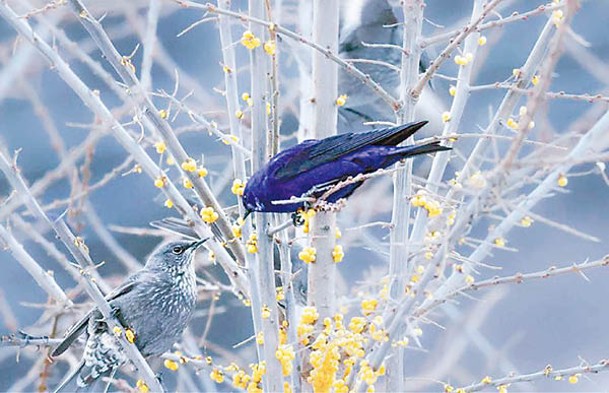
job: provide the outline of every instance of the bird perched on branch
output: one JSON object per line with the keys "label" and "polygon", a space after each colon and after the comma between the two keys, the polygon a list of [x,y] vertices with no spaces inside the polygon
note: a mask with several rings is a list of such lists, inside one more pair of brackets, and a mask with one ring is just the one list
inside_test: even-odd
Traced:
{"label": "bird perched on branch", "polygon": [[[171,349],[172,345],[179,340],[193,313],[196,301],[196,279],[193,261],[194,252],[208,239],[195,241],[179,241],[165,244],[156,249],[147,261],[144,268],[130,276],[123,285],[117,288],[106,297],[116,316],[123,326],[128,340],[132,338],[143,356],[157,356]],[[119,367],[129,360],[114,335],[123,333],[110,331],[107,323],[98,309],[94,308],[69,330],[64,339],[53,352],[52,356],[60,356],[86,330],[87,338],[82,359],[78,367],[62,382],[57,391],[106,391],[107,386],[103,385],[103,377],[112,377]]]}
{"label": "bird perched on branch", "polygon": [[294,197],[309,197],[318,198],[325,194],[329,196],[325,200],[331,204],[349,196],[362,185],[364,180],[356,181],[341,188],[333,189],[337,184],[357,175],[371,173],[412,156],[451,149],[435,141],[421,145],[397,146],[424,126],[428,121],[422,121],[389,128],[379,129],[367,132],[341,134],[320,140],[307,140],[277,154],[251,177],[245,187],[242,201],[247,212],[294,212],[306,206],[304,201],[289,203],[276,203],[280,201],[287,201]]}
{"label": "bird perched on branch", "polygon": [[[403,52],[403,17],[401,4],[397,1],[389,0],[351,0],[343,2],[342,19],[340,32],[339,57],[354,66],[368,76],[396,98],[400,96],[400,70]],[[394,109],[368,88],[363,86],[362,82],[351,73],[340,67],[339,72],[339,92],[346,97],[343,106],[339,106],[339,125],[349,128],[356,124],[378,120],[395,118]],[[416,112],[422,117],[438,119],[444,110],[444,103],[429,89],[425,89],[423,95],[416,108]],[[422,50],[419,65],[418,73],[424,73],[431,62],[427,53]]]}

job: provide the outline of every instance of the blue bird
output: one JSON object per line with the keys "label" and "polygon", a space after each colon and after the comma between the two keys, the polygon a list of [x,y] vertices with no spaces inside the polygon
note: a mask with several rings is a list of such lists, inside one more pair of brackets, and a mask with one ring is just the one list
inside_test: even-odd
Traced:
{"label": "blue bird", "polygon": [[[436,141],[421,145],[397,146],[425,125],[428,121],[422,121],[389,128],[379,129],[367,132],[341,134],[320,140],[306,140],[277,154],[263,167],[256,172],[248,181],[245,188],[242,201],[247,212],[283,212],[292,213],[305,206],[304,202],[282,204],[272,203],[278,201],[285,201],[293,197],[309,196],[318,198],[339,182],[360,174],[371,173],[405,159],[417,155],[451,149]],[[349,185],[334,192],[325,200],[333,204],[340,199],[349,197],[364,181],[360,181]]]}

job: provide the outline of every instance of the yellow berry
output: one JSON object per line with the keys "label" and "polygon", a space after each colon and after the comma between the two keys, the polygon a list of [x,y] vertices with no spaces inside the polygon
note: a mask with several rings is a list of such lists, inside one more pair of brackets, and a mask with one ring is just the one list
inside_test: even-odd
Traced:
{"label": "yellow berry", "polygon": [[258,250],[257,245],[257,235],[256,233],[252,233],[246,243],[246,248],[248,252],[249,253],[253,254],[257,253]]}
{"label": "yellow berry", "polygon": [[223,383],[224,381],[224,375],[222,371],[214,367],[210,374],[210,379],[219,384]]}
{"label": "yellow berry", "polygon": [[342,261],[344,257],[344,253],[342,245],[336,245],[334,248],[334,250],[332,252],[333,261],[336,263],[342,262]]}
{"label": "yellow berry", "polygon": [[247,49],[252,50],[260,46],[262,44],[261,43],[260,39],[255,36],[251,31],[247,30],[242,34],[241,43],[241,44],[247,48]]}
{"label": "yellow berry", "polygon": [[231,189],[231,192],[235,195],[239,196],[243,196],[244,191],[245,187],[245,183],[240,179],[235,179],[233,182]]}
{"label": "yellow berry", "polygon": [[136,386],[140,393],[148,393],[150,390],[144,380],[140,379],[136,382]]}
{"label": "yellow berry", "polygon": [[197,171],[197,174],[199,178],[202,178],[207,176],[208,174],[208,170],[204,167],[199,167]]}
{"label": "yellow berry", "polygon": [[339,95],[339,96],[336,100],[336,105],[340,107],[344,106],[346,103],[348,96],[345,94],[341,94],[343,95]]}
{"label": "yellow berry", "polygon": [[538,84],[540,79],[538,75],[534,75],[531,80],[531,82],[535,87]]}
{"label": "yellow berry", "polygon": [[506,126],[511,129],[518,129],[518,124],[514,119],[510,118],[509,117],[506,123]]}
{"label": "yellow berry", "polygon": [[266,305],[265,304],[262,308],[262,319],[266,319],[270,318],[271,314],[271,312],[270,308]]}
{"label": "yellow berry", "polygon": [[465,56],[457,55],[456,57],[455,55],[454,61],[457,65],[464,66],[468,64],[470,60],[467,56]]}
{"label": "yellow berry", "polygon": [[125,331],[126,338],[128,342],[132,344],[135,342],[136,338],[136,336],[133,330],[129,328],[128,327]]}
{"label": "yellow berry", "polygon": [[270,41],[266,41],[263,46],[264,50],[267,54],[271,56],[275,55],[276,51],[276,42],[273,40],[268,40]]}
{"label": "yellow berry", "polygon": [[564,14],[562,10],[560,9],[558,9],[553,11],[552,16],[553,23],[557,26],[562,22],[564,18]]}
{"label": "yellow berry", "polygon": [[168,208],[172,208],[174,205],[173,201],[171,199],[167,199],[164,203],[164,206]]}
{"label": "yellow berry", "polygon": [[256,336],[256,343],[259,345],[264,345],[264,335],[262,331],[260,331]]}
{"label": "yellow berry", "polygon": [[183,178],[183,186],[188,189],[192,189],[193,188],[193,184],[190,179],[186,178]]}
{"label": "yellow berry", "polygon": [[366,299],[361,302],[362,313],[365,315],[368,315],[374,312],[376,309],[378,305],[378,300],[376,299]]}
{"label": "yellow berry", "polygon": [[342,233],[340,229],[337,227],[336,226],[335,237],[336,239],[340,239],[342,237]]}
{"label": "yellow berry", "polygon": [[164,141],[159,141],[154,144],[155,149],[158,154],[163,154],[166,150],[166,145]]}
{"label": "yellow berry", "polygon": [[233,225],[231,228],[233,235],[236,238],[241,238],[242,236],[242,230],[241,226],[237,225]]}
{"label": "yellow berry", "polygon": [[172,371],[177,371],[179,367],[179,365],[176,361],[169,359],[165,359],[164,362],[164,366],[168,369]]}
{"label": "yellow berry", "polygon": [[209,224],[213,223],[218,220],[219,216],[219,214],[215,211],[213,207],[206,207],[201,209],[200,214],[200,215],[204,222],[208,223]]}
{"label": "yellow berry", "polygon": [[531,226],[534,221],[530,216],[524,216],[521,220],[520,222],[521,226],[527,228]]}
{"label": "yellow berry", "polygon": [[185,171],[190,172],[194,172],[197,168],[196,162],[195,160],[191,158],[187,158],[183,163],[182,161],[181,168]]}
{"label": "yellow berry", "polygon": [[484,46],[487,42],[487,38],[484,36],[480,36],[477,41],[478,45],[480,46]]}
{"label": "yellow berry", "polygon": [[457,91],[456,87],[452,85],[451,85],[449,89],[449,93],[451,96],[455,96]]}
{"label": "yellow berry", "polygon": [[316,249],[312,247],[305,247],[298,255],[299,259],[300,259],[306,263],[314,263],[316,259]]}
{"label": "yellow berry", "polygon": [[563,174],[562,174],[558,177],[557,182],[558,186],[563,187],[567,186],[568,182],[568,178]]}
{"label": "yellow berry", "polygon": [[285,294],[283,288],[284,287],[277,287],[276,290],[276,301],[281,301],[285,299]]}
{"label": "yellow berry", "polygon": [[499,237],[494,240],[494,244],[499,247],[505,247],[506,241],[504,238],[500,237]]}

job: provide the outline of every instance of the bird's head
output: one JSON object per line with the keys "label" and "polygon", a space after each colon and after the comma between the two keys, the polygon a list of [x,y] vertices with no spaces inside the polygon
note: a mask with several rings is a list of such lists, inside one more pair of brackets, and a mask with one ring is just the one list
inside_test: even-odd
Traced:
{"label": "bird's head", "polygon": [[146,267],[153,270],[160,270],[177,273],[183,272],[190,268],[195,251],[208,239],[204,239],[196,241],[188,241],[184,240],[171,242],[163,244],[156,249],[149,258],[146,264]]}
{"label": "bird's head", "polygon": [[253,212],[260,211],[264,211],[264,205],[259,199],[257,195],[253,192],[252,188],[246,187],[242,196],[242,202],[244,207],[246,211],[246,216]]}

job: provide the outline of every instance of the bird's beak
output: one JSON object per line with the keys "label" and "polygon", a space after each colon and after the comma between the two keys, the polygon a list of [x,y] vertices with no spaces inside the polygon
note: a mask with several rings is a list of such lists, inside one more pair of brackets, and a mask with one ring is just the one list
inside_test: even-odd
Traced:
{"label": "bird's beak", "polygon": [[245,221],[247,218],[252,212],[251,210],[246,209],[245,213],[243,217],[243,221]]}
{"label": "bird's beak", "polygon": [[206,238],[192,243],[189,248],[193,248],[191,249],[195,250],[201,246],[204,243],[208,240],[210,239],[208,238]]}

